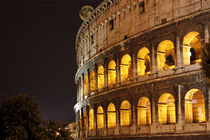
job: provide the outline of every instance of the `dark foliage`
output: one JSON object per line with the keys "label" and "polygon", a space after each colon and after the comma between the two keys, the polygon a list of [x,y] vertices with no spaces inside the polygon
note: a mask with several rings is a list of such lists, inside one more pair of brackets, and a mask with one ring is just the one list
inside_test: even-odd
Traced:
{"label": "dark foliage", "polygon": [[20,94],[20,95],[10,98],[5,98],[5,99],[1,101],[0,110],[0,139],[3,140],[68,140],[70,139],[70,135],[68,131],[64,130],[64,128],[58,123],[54,121],[51,121],[47,122],[42,120],[38,103],[33,102],[33,99],[25,94],[24,95]]}

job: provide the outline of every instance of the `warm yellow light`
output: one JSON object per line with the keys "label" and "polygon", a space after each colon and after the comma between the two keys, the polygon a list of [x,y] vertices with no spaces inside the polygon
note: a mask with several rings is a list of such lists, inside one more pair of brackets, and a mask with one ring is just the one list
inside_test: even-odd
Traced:
{"label": "warm yellow light", "polygon": [[98,67],[98,89],[100,89],[104,88],[104,67],[102,65]]}
{"label": "warm yellow light", "polygon": [[130,55],[127,54],[123,56],[121,60],[120,73],[121,77],[121,81],[125,81],[129,79],[131,75],[131,71],[132,73],[131,68],[131,59]]}
{"label": "warm yellow light", "polygon": [[192,89],[186,93],[185,98],[185,121],[188,122],[204,122],[206,121],[205,106],[205,102],[203,93],[200,90],[196,89]]}
{"label": "warm yellow light", "polygon": [[130,126],[131,124],[131,107],[130,103],[126,100],[122,102],[120,108],[120,125],[123,126]]}
{"label": "warm yellow light", "polygon": [[90,109],[89,114],[89,130],[93,130],[94,128],[94,110],[92,109]]}
{"label": "warm yellow light", "polygon": [[174,96],[173,95],[169,93],[166,93],[162,95],[161,96],[158,101],[158,120],[160,124],[165,124],[170,123],[168,124],[175,123],[176,123],[176,112]]}
{"label": "warm yellow light", "polygon": [[85,95],[89,94],[88,93],[88,83],[89,85],[88,79],[88,75],[86,75],[84,80],[85,82],[84,88],[85,90]]}
{"label": "warm yellow light", "polygon": [[137,55],[137,70],[138,76],[145,75],[145,73],[149,73],[150,71],[150,60],[149,53],[150,53],[148,49],[146,47],[142,47],[144,48],[140,49]]}
{"label": "warm yellow light", "polygon": [[109,62],[108,69],[108,85],[112,85],[116,83],[116,64],[114,60],[112,60]]}
{"label": "warm yellow light", "polygon": [[[201,47],[202,49],[201,44],[200,37],[198,32],[194,31],[195,32],[191,32],[186,35],[185,36],[183,42],[183,52],[184,64],[186,65],[190,65],[192,63],[198,63],[200,62],[202,53],[201,52]],[[195,54],[191,53],[191,50],[193,50]],[[193,56],[194,55],[196,56]]]}
{"label": "warm yellow light", "polygon": [[151,115],[150,102],[148,98],[147,97],[143,97],[138,101],[137,114],[137,124],[140,125],[150,125],[151,123]]}
{"label": "warm yellow light", "polygon": [[174,67],[175,63],[174,45],[172,41],[168,40],[163,40],[165,41],[160,42],[158,46],[157,53],[157,61],[158,71],[165,70],[169,69]]}
{"label": "warm yellow light", "polygon": [[96,86],[95,81],[96,83],[95,72],[94,71],[91,71],[90,76],[90,92],[96,91],[95,90],[95,84]]}
{"label": "warm yellow light", "polygon": [[107,116],[108,120],[107,118],[108,124],[108,128],[115,128],[116,126],[116,112],[115,105],[112,103],[110,103],[107,109]]}
{"label": "warm yellow light", "polygon": [[102,106],[99,106],[97,110],[97,128],[99,129],[104,128],[104,112]]}

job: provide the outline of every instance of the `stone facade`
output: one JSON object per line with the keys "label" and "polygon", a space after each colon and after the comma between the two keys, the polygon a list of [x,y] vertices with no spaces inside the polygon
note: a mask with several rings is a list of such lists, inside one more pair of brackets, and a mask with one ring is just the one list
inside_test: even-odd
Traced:
{"label": "stone facade", "polygon": [[205,80],[205,76],[200,65],[202,43],[208,42],[210,27],[210,0],[164,0],[160,1],[154,0],[104,0],[84,22],[80,28],[76,40],[77,62],[79,67],[75,77],[75,81],[78,85],[77,102],[75,106],[77,133],[77,139],[128,139],[135,138],[144,139],[149,137],[153,139],[161,139],[160,136],[164,136],[168,140],[170,133],[174,139],[184,136],[188,139],[189,135],[194,135],[194,138],[200,135],[205,139],[209,139],[210,131],[210,91]]}

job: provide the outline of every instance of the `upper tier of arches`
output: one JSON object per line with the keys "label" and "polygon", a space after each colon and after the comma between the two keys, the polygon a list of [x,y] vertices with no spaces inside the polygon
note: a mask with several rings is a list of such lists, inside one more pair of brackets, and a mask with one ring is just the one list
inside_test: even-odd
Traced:
{"label": "upper tier of arches", "polygon": [[107,49],[112,47],[118,43],[134,37],[138,34],[150,31],[164,24],[170,23],[181,20],[183,19],[179,17],[189,16],[190,15],[194,16],[201,11],[204,11],[210,7],[210,1],[202,0],[194,0],[190,1],[182,0],[164,0],[160,1],[152,0],[104,0],[84,22],[80,28],[78,32],[76,40],[77,62],[78,66],[81,67],[86,64],[89,60],[99,54],[103,51]]}
{"label": "upper tier of arches", "polygon": [[[158,76],[170,74],[174,74],[174,71],[180,68],[181,64],[186,67],[192,65],[197,64],[201,62],[201,34],[196,31],[192,31],[184,35],[183,42],[183,47],[177,46],[177,42],[168,39],[164,40],[160,40],[157,44],[157,49],[153,50],[149,49],[146,45],[139,48],[136,53],[131,53],[129,52],[125,53],[119,57],[111,58],[105,63],[100,63],[97,65],[90,66],[81,76],[79,81],[79,85],[78,96],[81,100],[84,96],[85,97],[93,95],[97,92],[104,91],[108,86],[108,90],[114,88],[117,84],[121,83],[120,85],[128,84],[136,79],[143,80],[149,79],[151,75],[158,74]],[[200,68],[199,65],[195,65]]]}

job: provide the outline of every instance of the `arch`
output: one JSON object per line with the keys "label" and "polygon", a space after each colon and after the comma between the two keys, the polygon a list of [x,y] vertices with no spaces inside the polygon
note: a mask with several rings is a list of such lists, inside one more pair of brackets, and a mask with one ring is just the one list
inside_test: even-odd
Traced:
{"label": "arch", "polygon": [[149,48],[144,47],[140,49],[137,55],[137,70],[138,76],[145,75],[145,74],[149,74],[151,70],[151,62],[149,54],[151,52],[147,49]]}
{"label": "arch", "polygon": [[99,106],[97,110],[97,128],[100,129],[104,128],[104,111],[102,106]]}
{"label": "arch", "polygon": [[91,71],[90,76],[90,92],[91,92],[95,91],[95,87],[96,83],[95,84],[96,80],[95,75],[95,71]]}
{"label": "arch", "polygon": [[100,89],[104,88],[104,68],[101,64],[98,68],[98,89]]}
{"label": "arch", "polygon": [[89,114],[89,130],[93,130],[94,128],[94,110],[92,109],[90,109]]}
{"label": "arch", "polygon": [[174,68],[175,66],[175,60],[174,45],[172,41],[168,40],[163,40],[165,41],[161,41],[158,46],[157,53],[157,63],[158,71],[160,71]]}
{"label": "arch", "polygon": [[123,56],[121,60],[120,70],[121,82],[125,81],[129,78],[131,77],[131,71],[132,73],[131,68],[131,59],[130,55],[127,54]]}
{"label": "arch", "polygon": [[204,122],[206,121],[205,106],[205,102],[203,93],[198,89],[192,89],[188,91],[185,96],[185,121],[190,123],[194,122],[196,123],[200,122]]}
{"label": "arch", "polygon": [[107,119],[108,123],[107,121],[108,127],[109,128],[115,128],[116,126],[116,109],[114,104],[112,103],[111,102],[108,106],[107,111]]}
{"label": "arch", "polygon": [[176,123],[176,111],[175,104],[175,100],[173,95],[169,93],[165,93],[162,95],[161,96],[158,101],[158,120],[160,124],[171,124]]}
{"label": "arch", "polygon": [[108,65],[108,85],[112,85],[116,83],[116,64],[114,60],[111,60]]}
{"label": "arch", "polygon": [[83,96],[83,80],[81,80],[80,87],[80,95],[82,99]]}
{"label": "arch", "polygon": [[139,101],[138,100],[137,113],[137,124],[140,125],[151,125],[151,111],[150,102],[148,98],[146,97],[141,97]]}
{"label": "arch", "polygon": [[190,32],[186,35],[184,36],[183,43],[183,53],[184,63],[185,65],[189,65],[194,63],[198,63],[201,62],[202,49],[201,49],[202,47],[201,42],[201,38],[198,32],[197,31],[193,31],[191,32]]}
{"label": "arch", "polygon": [[123,126],[130,126],[131,124],[131,106],[129,101],[125,100],[121,103],[120,110],[120,125]]}
{"label": "arch", "polygon": [[84,83],[85,95],[88,95],[88,83],[89,85],[88,80],[88,75],[85,75]]}

